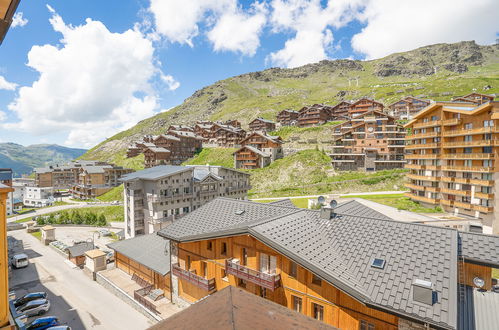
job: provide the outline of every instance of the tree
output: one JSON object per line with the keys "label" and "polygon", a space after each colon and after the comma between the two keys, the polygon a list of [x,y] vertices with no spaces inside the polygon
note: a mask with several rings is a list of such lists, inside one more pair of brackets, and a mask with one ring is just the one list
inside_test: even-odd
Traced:
{"label": "tree", "polygon": [[98,217],[97,224],[97,226],[104,226],[108,223],[107,222],[106,218],[104,214],[100,214]]}

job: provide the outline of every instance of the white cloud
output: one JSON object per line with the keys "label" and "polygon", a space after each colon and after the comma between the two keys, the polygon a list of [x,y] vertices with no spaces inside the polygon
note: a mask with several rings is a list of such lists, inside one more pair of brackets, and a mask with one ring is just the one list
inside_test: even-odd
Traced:
{"label": "white cloud", "polygon": [[0,110],[0,123],[4,121],[6,121],[7,117],[7,114],[3,111]]}
{"label": "white cloud", "polygon": [[494,42],[499,31],[499,7],[496,0],[441,0],[437,1],[431,0],[420,0],[404,1],[402,5],[399,0],[371,0],[366,5],[365,10],[357,16],[367,25],[362,31],[353,37],[352,46],[356,51],[366,54],[368,58],[378,58],[394,52],[405,51],[430,44],[441,43],[449,43],[467,40],[474,40],[482,44],[490,44]]}
{"label": "white cloud", "polygon": [[[151,0],[149,10],[154,16],[155,32],[170,41],[188,45],[193,48],[194,44],[193,39],[200,34],[200,26],[206,27],[207,38],[212,43],[214,51],[228,51],[237,52],[249,56],[253,56],[260,45],[260,35],[266,22],[267,11],[264,4],[256,1],[250,5],[248,10],[242,9],[237,0],[194,0],[182,2],[175,0]],[[151,36],[155,38],[154,32]]]}
{"label": "white cloud", "polygon": [[73,27],[65,24],[60,16],[53,12],[50,22],[54,30],[61,33],[63,37],[58,47],[51,45],[35,46],[29,51],[27,65],[39,73],[39,78],[30,86],[21,87],[15,100],[8,106],[17,116],[20,122],[4,124],[8,129],[17,129],[40,135],[52,133],[56,131],[68,134],[66,145],[90,147],[119,131],[130,127],[138,121],[153,115],[158,106],[156,96],[149,82],[156,75],[164,75],[155,65],[153,43],[136,30],[128,30],[122,33],[111,33],[101,22],[87,19],[85,24]]}
{"label": "white cloud", "polygon": [[21,27],[25,26],[28,22],[28,19],[24,18],[23,16],[23,12],[16,12],[13,17],[12,23],[11,26],[13,28],[17,27]]}
{"label": "white cloud", "polygon": [[9,82],[2,76],[0,74],[0,90],[6,90],[13,91],[17,88],[17,84]]}
{"label": "white cloud", "polygon": [[180,83],[174,79],[174,77],[170,75],[166,75],[162,74],[161,76],[161,80],[165,83],[167,84],[169,90],[171,91],[176,90],[179,86],[180,88]]}

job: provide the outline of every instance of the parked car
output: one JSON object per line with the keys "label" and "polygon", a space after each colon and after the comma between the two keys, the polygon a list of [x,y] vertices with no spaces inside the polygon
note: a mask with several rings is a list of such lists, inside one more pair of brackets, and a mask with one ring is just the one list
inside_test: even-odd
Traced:
{"label": "parked car", "polygon": [[29,264],[28,257],[26,254],[22,253],[21,254],[17,254],[12,257],[11,262],[12,267],[16,269],[21,268],[27,267]]}
{"label": "parked car", "polygon": [[50,304],[49,300],[45,299],[37,299],[39,300],[35,300],[31,301],[24,305],[16,309],[17,312],[20,313],[24,314],[29,317],[30,316],[41,315],[47,312],[50,308]]}
{"label": "parked car", "polygon": [[111,263],[115,261],[114,256],[114,252],[109,250],[105,250],[102,252],[106,253],[106,263]]}
{"label": "parked car", "polygon": [[98,232],[100,235],[104,237],[111,236],[111,231],[110,231],[107,229],[100,229]]}
{"label": "parked car", "polygon": [[45,292],[32,292],[34,293],[29,293],[21,297],[16,299],[14,302],[14,306],[17,308],[31,301],[36,300],[42,299],[46,299],[47,295],[47,293]]}
{"label": "parked car", "polygon": [[71,330],[71,327],[66,325],[58,325],[60,326],[56,326],[48,328],[46,329],[48,330]]}
{"label": "parked car", "polygon": [[26,326],[26,330],[42,330],[51,328],[59,325],[59,321],[57,317],[53,316],[45,316],[47,317],[42,317],[36,319]]}

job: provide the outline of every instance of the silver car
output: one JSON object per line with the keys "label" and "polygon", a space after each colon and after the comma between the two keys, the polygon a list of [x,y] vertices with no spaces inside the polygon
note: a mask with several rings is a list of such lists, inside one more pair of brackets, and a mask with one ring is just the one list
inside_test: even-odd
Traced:
{"label": "silver car", "polygon": [[47,312],[50,308],[50,304],[49,300],[45,299],[37,299],[39,300],[35,300],[31,301],[24,305],[20,307],[15,310],[19,313],[25,314],[28,317],[36,315],[41,315]]}

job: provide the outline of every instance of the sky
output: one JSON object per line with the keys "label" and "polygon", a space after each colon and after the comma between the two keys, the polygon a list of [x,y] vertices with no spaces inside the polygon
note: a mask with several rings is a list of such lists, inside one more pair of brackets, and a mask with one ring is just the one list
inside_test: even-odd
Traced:
{"label": "sky", "polygon": [[291,68],[326,59],[350,58],[363,60],[379,58],[394,52],[406,51],[430,44],[473,40],[482,45],[495,43],[499,35],[499,8],[495,0],[259,0],[255,1],[227,0],[22,0],[15,15],[13,23],[0,49],[0,142],[13,142],[25,145],[43,143],[53,143],[71,147],[89,148],[119,132],[131,127],[141,120],[180,104],[196,90],[228,77],[273,67]]}

